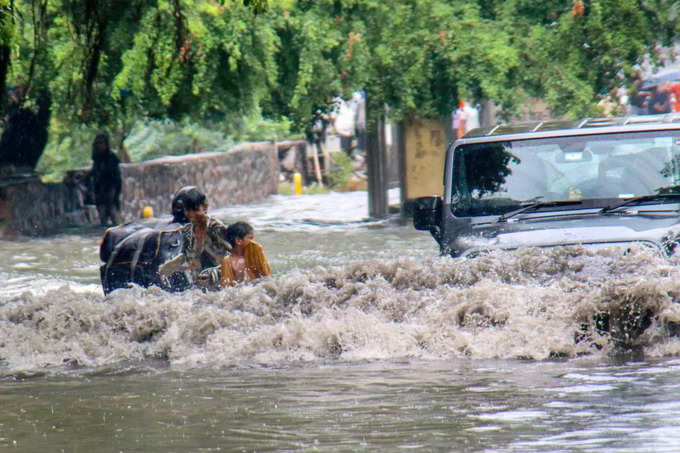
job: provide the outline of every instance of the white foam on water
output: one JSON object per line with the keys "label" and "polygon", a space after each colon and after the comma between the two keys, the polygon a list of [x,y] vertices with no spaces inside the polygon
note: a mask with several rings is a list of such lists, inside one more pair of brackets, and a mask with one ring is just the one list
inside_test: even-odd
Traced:
{"label": "white foam on water", "polygon": [[492,413],[483,413],[473,416],[476,418],[487,421],[509,423],[526,422],[538,419],[548,418],[549,414],[543,411],[529,410],[511,410]]}
{"label": "white foam on water", "polygon": [[[50,279],[24,290],[0,293],[0,366],[6,372],[60,368],[94,368],[132,361],[163,360],[178,368],[242,366],[284,366],[291,363],[413,359],[438,360],[455,358],[544,360],[556,357],[604,356],[612,352],[626,335],[627,346],[641,348],[648,357],[677,354],[680,343],[674,333],[680,289],[680,273],[675,266],[642,249],[625,255],[612,250],[591,251],[578,247],[548,250],[528,249],[512,253],[500,252],[471,259],[433,258],[380,259],[290,272],[258,283],[205,294],[195,290],[173,295],[156,288],[119,290],[104,298],[96,285],[65,283]],[[608,385],[592,381],[561,392],[607,390]],[[607,312],[610,329],[604,333],[596,330],[597,315]],[[645,316],[651,325],[636,330]]]}

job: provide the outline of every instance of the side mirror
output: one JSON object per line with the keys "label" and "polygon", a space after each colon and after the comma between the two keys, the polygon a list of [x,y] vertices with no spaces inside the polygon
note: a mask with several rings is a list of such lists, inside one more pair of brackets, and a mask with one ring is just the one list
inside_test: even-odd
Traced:
{"label": "side mirror", "polygon": [[439,230],[441,221],[442,205],[442,201],[441,197],[421,197],[416,199],[414,204],[413,221],[415,229],[427,231]]}

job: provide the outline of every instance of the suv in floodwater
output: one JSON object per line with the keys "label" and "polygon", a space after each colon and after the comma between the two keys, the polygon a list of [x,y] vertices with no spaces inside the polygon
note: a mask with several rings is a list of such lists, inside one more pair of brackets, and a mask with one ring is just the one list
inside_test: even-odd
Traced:
{"label": "suv in floodwater", "polygon": [[423,197],[414,201],[414,227],[420,230],[429,230],[439,245],[442,253],[457,256],[468,256],[496,249],[512,250],[522,247],[547,247],[567,245],[602,246],[642,244],[668,255],[673,253],[680,238],[680,115],[670,115],[561,121],[550,121],[476,129],[450,145],[445,159],[443,197]]}

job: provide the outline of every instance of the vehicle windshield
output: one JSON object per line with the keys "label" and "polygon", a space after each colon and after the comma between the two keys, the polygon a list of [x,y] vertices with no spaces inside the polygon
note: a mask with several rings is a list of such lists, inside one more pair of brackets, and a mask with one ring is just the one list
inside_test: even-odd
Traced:
{"label": "vehicle windshield", "polygon": [[468,216],[501,215],[532,203],[568,200],[573,201],[593,199],[614,200],[672,191],[680,184],[680,130],[641,132],[562,137],[462,145],[455,148],[453,163],[452,205],[454,216]]}

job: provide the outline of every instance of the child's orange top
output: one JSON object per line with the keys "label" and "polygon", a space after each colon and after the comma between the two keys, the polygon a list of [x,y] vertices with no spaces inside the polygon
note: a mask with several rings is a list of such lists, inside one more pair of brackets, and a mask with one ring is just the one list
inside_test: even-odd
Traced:
{"label": "child's orange top", "polygon": [[[271,270],[261,245],[254,241],[250,241],[246,247],[245,252],[245,273],[246,277],[245,281],[249,281],[257,279],[261,277],[271,275]],[[234,286],[237,282],[235,278],[235,274],[231,264],[230,255],[225,255],[221,261],[221,273],[220,286],[223,288],[227,286]]]}

